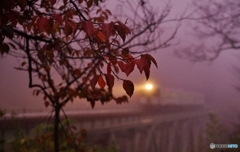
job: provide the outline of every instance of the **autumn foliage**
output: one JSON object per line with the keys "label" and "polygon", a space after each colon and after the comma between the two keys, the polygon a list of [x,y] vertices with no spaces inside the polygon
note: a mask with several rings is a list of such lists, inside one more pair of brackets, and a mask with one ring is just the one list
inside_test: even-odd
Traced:
{"label": "autumn foliage", "polygon": [[[128,102],[128,96],[131,97],[134,92],[134,83],[127,77],[132,73],[134,69],[138,69],[141,74],[144,73],[147,80],[150,75],[150,70],[152,63],[157,67],[157,61],[147,52],[170,46],[169,42],[174,38],[178,28],[175,29],[169,37],[160,41],[156,41],[164,32],[159,26],[172,20],[166,20],[171,8],[167,6],[163,10],[160,15],[153,11],[151,6],[147,5],[147,2],[140,1],[134,5],[130,5],[131,1],[126,0],[126,6],[127,4],[134,15],[129,18],[113,14],[105,5],[106,1],[102,0],[8,0],[1,3],[0,8],[0,52],[2,56],[11,55],[18,58],[21,62],[16,69],[28,72],[29,88],[34,88],[33,93],[36,96],[42,95],[46,107],[51,106],[54,110],[55,114],[54,119],[54,137],[55,151],[57,152],[59,144],[58,140],[59,124],[60,120],[59,116],[60,112],[67,103],[72,102],[77,98],[86,99],[94,107],[97,100],[103,104],[112,100],[119,104],[124,102]],[[113,89],[116,80],[122,81],[122,87],[125,91],[127,95],[118,97],[114,96]],[[143,16],[139,15],[136,11],[140,11]],[[127,74],[125,76],[120,73]],[[139,48],[133,49],[139,46]]]}
{"label": "autumn foliage", "polygon": [[[82,98],[86,98],[94,108],[95,101],[99,100],[103,103],[107,101],[114,100],[118,103],[127,102],[128,100],[126,96],[122,97],[113,97],[112,90],[116,78],[123,81],[123,88],[129,96],[132,96],[134,89],[134,84],[129,80],[118,77],[119,72],[124,72],[128,77],[136,66],[142,74],[143,70],[148,80],[149,79],[151,62],[158,66],[155,60],[150,54],[145,54],[135,57],[132,55],[127,47],[122,48],[121,43],[126,40],[127,35],[131,34],[131,31],[127,25],[127,21],[108,21],[112,13],[107,9],[103,10],[100,6],[101,0],[77,0],[79,1],[67,0],[60,1],[52,0],[31,1],[23,0],[9,0],[1,6],[1,54],[10,54],[10,50],[15,53],[23,55],[28,59],[23,61],[19,69],[29,71],[30,85],[28,86],[36,88],[33,93],[36,95],[43,93],[46,106],[53,105],[57,100],[62,107],[69,101],[77,97]],[[33,75],[37,76],[41,83],[35,85]],[[62,79],[56,81],[53,75],[56,72]],[[91,12],[95,12],[94,17],[91,17]],[[94,11],[90,10],[94,7]]]}

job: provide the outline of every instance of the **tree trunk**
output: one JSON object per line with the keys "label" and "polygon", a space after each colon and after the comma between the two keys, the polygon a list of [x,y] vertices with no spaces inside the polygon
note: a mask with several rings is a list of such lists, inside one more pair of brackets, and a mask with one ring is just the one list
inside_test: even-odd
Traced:
{"label": "tree trunk", "polygon": [[58,105],[54,107],[55,109],[54,125],[54,152],[59,152],[59,130],[60,116],[60,105],[59,107]]}

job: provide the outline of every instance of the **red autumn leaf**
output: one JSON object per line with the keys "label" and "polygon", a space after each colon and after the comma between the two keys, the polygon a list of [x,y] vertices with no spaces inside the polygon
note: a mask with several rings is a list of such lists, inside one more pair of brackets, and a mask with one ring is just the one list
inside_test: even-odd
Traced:
{"label": "red autumn leaf", "polygon": [[55,13],[54,18],[59,24],[62,24],[63,23],[63,19],[61,15],[60,14],[56,14]]}
{"label": "red autumn leaf", "polygon": [[42,32],[44,28],[46,28],[48,25],[48,19],[44,17],[39,17],[37,21],[36,26],[37,26],[39,31]]}
{"label": "red autumn leaf", "polygon": [[114,66],[114,71],[117,73],[119,73],[119,69],[118,66],[114,65],[113,68]]}
{"label": "red autumn leaf", "polygon": [[111,63],[108,63],[107,68],[107,74],[110,74],[112,70],[111,69]]}
{"label": "red autumn leaf", "polygon": [[68,1],[69,0],[63,0],[63,4],[66,5]]}
{"label": "red autumn leaf", "polygon": [[66,78],[66,74],[64,74],[61,76],[64,81]]}
{"label": "red autumn leaf", "polygon": [[12,24],[15,28],[16,26],[16,25],[18,22],[18,16],[19,16],[21,15],[16,12],[14,12],[6,14],[7,18],[11,21],[11,26]]}
{"label": "red autumn leaf", "polygon": [[21,63],[22,68],[25,64],[26,66],[26,62],[25,61]]}
{"label": "red autumn leaf", "polygon": [[88,21],[84,22],[82,22],[82,26],[83,30],[87,33],[85,34],[92,35],[97,31],[94,27],[92,22]]}
{"label": "red autumn leaf", "polygon": [[10,47],[5,43],[1,44],[3,45],[0,44],[0,52],[2,56],[4,53],[8,53],[10,49]]}
{"label": "red autumn leaf", "polygon": [[64,32],[67,37],[69,35],[72,34],[73,30],[72,27],[67,24],[66,24],[64,28]]}
{"label": "red autumn leaf", "polygon": [[101,88],[104,88],[106,84],[106,83],[101,75],[100,75],[98,79],[98,83]]}
{"label": "red autumn leaf", "polygon": [[118,23],[117,21],[118,25],[115,25],[114,28],[118,33],[120,37],[121,37],[124,42],[127,34],[131,34],[131,32],[129,28],[124,24],[122,22],[118,21]]}
{"label": "red autumn leaf", "polygon": [[89,8],[93,5],[93,0],[88,0],[87,5],[88,9]]}
{"label": "red autumn leaf", "polygon": [[69,20],[66,22],[72,29],[76,29],[77,26],[76,23],[72,22],[74,21]]}
{"label": "red autumn leaf", "polygon": [[144,65],[141,59],[142,58],[138,59],[135,59],[135,63],[136,63],[138,70],[139,68],[139,70],[141,74],[144,69]]}
{"label": "red autumn leaf", "polygon": [[139,59],[135,59],[135,62],[141,74],[143,70],[146,76],[147,81],[148,80],[150,73],[151,60],[147,57],[145,55],[141,55],[141,58]]}
{"label": "red autumn leaf", "polygon": [[81,70],[80,69],[76,69],[74,70],[73,71],[74,75],[77,76],[81,75]]}
{"label": "red autumn leaf", "polygon": [[98,32],[97,36],[98,36],[99,39],[103,42],[107,42],[107,38],[102,32]]}
{"label": "red autumn leaf", "polygon": [[130,30],[126,25],[119,21],[120,22],[118,22],[121,27],[123,30],[125,34],[131,34],[131,31]]}
{"label": "red autumn leaf", "polygon": [[112,91],[112,89],[114,85],[114,76],[110,74],[105,74],[106,81],[110,91],[111,89]]}
{"label": "red autumn leaf", "polygon": [[129,48],[124,48],[121,53],[123,57],[128,57],[129,53]]}
{"label": "red autumn leaf", "polygon": [[50,0],[51,5],[53,6],[56,2],[56,0]]}
{"label": "red autumn leaf", "polygon": [[153,62],[156,67],[158,67],[156,60],[149,54],[145,54],[143,55],[147,58],[152,62]]}
{"label": "red autumn leaf", "polygon": [[128,77],[129,75],[134,69],[135,63],[134,62],[130,62],[126,64],[125,67],[125,71],[124,71]]}
{"label": "red autumn leaf", "polygon": [[[24,10],[27,5],[27,0],[18,0],[18,2],[22,10]],[[11,3],[10,2],[10,4],[11,4]]]}
{"label": "red autumn leaf", "polygon": [[124,42],[126,38],[126,35],[124,31],[119,25],[115,25],[114,27],[117,32],[122,39]]}
{"label": "red autumn leaf", "polygon": [[123,83],[123,87],[127,94],[131,97],[133,95],[134,89],[134,85],[131,81],[127,80],[124,80]]}
{"label": "red autumn leaf", "polygon": [[45,107],[47,108],[50,104],[48,101],[45,101]]}
{"label": "red autumn leaf", "polygon": [[113,32],[114,23],[112,22],[108,23],[103,23],[102,27],[103,33],[107,36],[105,37],[109,38]]}
{"label": "red autumn leaf", "polygon": [[147,81],[150,75],[150,68],[146,68],[145,70],[144,68],[144,71]]}
{"label": "red autumn leaf", "polygon": [[94,108],[95,104],[95,102],[96,101],[92,100],[90,102],[92,108]]}
{"label": "red autumn leaf", "polygon": [[99,75],[96,75],[90,80],[90,84],[93,90],[94,90],[99,78]]}
{"label": "red autumn leaf", "polygon": [[134,69],[135,63],[133,62],[129,62],[125,64],[121,61],[118,61],[118,64],[120,68],[122,71],[123,72],[128,76],[129,76],[129,75]]}
{"label": "red autumn leaf", "polygon": [[38,96],[40,92],[40,90],[36,90],[36,96]]}
{"label": "red autumn leaf", "polygon": [[133,61],[134,58],[133,57],[129,52],[129,49],[128,48],[124,48],[121,53],[123,59],[127,60],[128,61]]}
{"label": "red autumn leaf", "polygon": [[122,61],[118,61],[118,64],[121,70],[121,71],[125,71],[125,65]]}

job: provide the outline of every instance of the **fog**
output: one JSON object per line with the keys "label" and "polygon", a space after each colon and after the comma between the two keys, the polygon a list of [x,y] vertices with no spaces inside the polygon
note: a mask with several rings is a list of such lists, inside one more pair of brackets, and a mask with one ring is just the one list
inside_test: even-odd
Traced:
{"label": "fog", "polygon": [[[113,101],[102,105],[98,101],[93,110],[89,102],[83,99],[76,99],[64,107],[69,118],[74,118],[81,128],[100,130],[104,130],[107,132],[104,136],[99,130],[99,137],[114,138],[115,142],[117,141],[117,135],[119,135],[119,141],[123,141],[121,148],[131,149],[133,146],[142,149],[143,143],[147,143],[146,151],[160,151],[153,148],[163,149],[166,147],[172,150],[181,148],[186,152],[187,147],[197,147],[199,152],[203,150],[197,146],[206,142],[208,148],[210,143],[214,143],[217,141],[204,141],[208,135],[205,131],[212,128],[206,125],[207,117],[207,113],[213,113],[228,127],[233,127],[232,123],[239,123],[240,105],[240,93],[235,87],[240,87],[240,75],[233,67],[238,67],[240,54],[235,50],[227,50],[221,53],[214,61],[191,62],[189,57],[181,58],[176,55],[183,53],[187,47],[202,43],[205,39],[193,35],[192,26],[196,23],[192,20],[183,20],[175,38],[169,47],[155,51],[149,52],[156,60],[158,64],[158,68],[152,64],[150,71],[150,78],[147,82],[152,83],[153,87],[159,94],[150,93],[142,90],[145,83],[146,85],[146,78],[144,74],[140,74],[136,65],[134,71],[128,78],[124,73],[119,75],[121,78],[131,80],[135,86],[134,95],[129,99],[129,103],[125,103],[118,105]],[[19,71],[13,68],[19,66],[23,62],[13,57],[7,56],[0,59],[0,67],[1,71],[0,80],[0,110],[6,110],[7,113],[6,118],[13,112],[17,112],[23,124],[29,129],[28,123],[33,126],[38,123],[39,117],[45,116],[47,111],[52,111],[51,106],[45,108],[42,94],[38,96],[33,96],[33,89],[28,89],[28,75],[26,71]],[[175,0],[172,5],[170,19],[181,16],[184,11],[187,15],[193,11],[190,5],[191,0],[185,0],[180,2]],[[169,32],[174,31],[177,22],[171,22],[161,27],[165,33],[159,39],[159,41],[170,35]],[[113,93],[115,96],[126,94],[122,86],[122,82],[115,79]],[[211,121],[216,125],[213,129],[217,135],[216,138],[225,139],[220,134],[227,136],[226,131],[222,132],[217,121]],[[161,4],[156,0],[152,0],[154,7],[159,8],[164,4],[168,3],[168,0]],[[170,94],[170,100],[164,100],[164,91]],[[14,126],[7,123],[3,123],[3,127],[10,128]],[[97,139],[98,136],[93,132],[89,137]],[[200,98],[190,98],[200,95],[203,102],[198,102]],[[180,96],[175,95],[173,91],[179,91]],[[210,44],[215,44],[216,41],[206,41]],[[28,122],[22,120],[29,120],[24,118],[31,118]],[[231,132],[233,128],[227,128]],[[134,144],[129,144],[129,140]]]}
{"label": "fog", "polygon": [[206,100],[206,105],[210,107],[214,110],[219,112],[222,114],[224,113],[232,117],[239,111],[238,105],[240,105],[239,100],[240,99],[239,92],[235,88],[235,86],[239,85],[239,81],[233,71],[232,65],[238,64],[238,60],[236,59],[235,52],[230,51],[222,54],[219,58],[212,62],[197,63],[193,63],[188,61],[184,61],[175,57],[171,53],[167,52],[162,53],[162,55],[159,60],[160,66],[159,70],[162,76],[163,80],[166,85],[174,88],[178,88],[191,91],[196,91],[201,93],[205,96]]}
{"label": "fog", "polygon": [[[234,87],[240,84],[237,77],[234,73],[232,65],[237,65],[239,61],[237,60],[236,56],[236,52],[232,51],[226,52],[222,54],[216,60],[212,62],[194,63],[186,60],[180,59],[175,56],[173,52],[174,48],[169,48],[152,54],[157,57],[156,59],[158,63],[159,68],[152,67],[150,80],[153,80],[159,84],[163,85],[165,87],[181,89],[191,91],[196,91],[202,93],[206,98],[206,103],[216,110],[224,111],[229,112],[237,112],[240,97],[238,92]],[[1,99],[0,106],[3,109],[21,109],[25,107],[32,109],[39,109],[39,106],[43,108],[41,100],[42,100],[42,96],[36,97],[32,97],[32,90],[27,88],[28,84],[27,77],[27,73],[15,70],[14,67],[18,64],[15,59],[11,58],[6,58],[0,61],[1,74],[0,85],[1,83],[0,101]],[[141,81],[135,81],[138,82],[145,81],[144,75],[142,75]],[[137,75],[138,71],[137,73],[133,75]]]}
{"label": "fog", "polygon": [[[174,50],[182,51],[185,46],[190,45],[194,40],[187,30],[190,28],[185,25],[180,31],[175,40],[181,42],[177,45],[155,52],[151,53],[156,59],[158,63],[158,69],[152,66],[150,80],[154,80],[156,83],[168,88],[174,88],[189,91],[195,91],[204,95],[206,99],[206,105],[214,110],[218,111],[226,116],[234,117],[240,110],[240,94],[234,87],[240,84],[237,77],[234,72],[233,65],[238,65],[239,63],[236,56],[238,56],[237,51],[231,51],[231,50],[223,52],[217,59],[211,62],[198,62],[194,63],[187,60],[178,58],[174,53]],[[31,109],[44,109],[43,102],[41,102],[42,98],[41,96],[37,97],[32,96],[32,90],[28,88],[27,73],[15,70],[14,67],[18,65],[18,61],[11,57],[0,59],[0,67],[1,71],[0,80],[0,108],[10,111],[26,108],[26,110]],[[178,5],[172,8],[179,11],[182,6]],[[140,82],[145,79],[143,74],[142,79],[135,82]],[[121,107],[123,105],[117,105]],[[137,71],[134,75],[136,76]]]}

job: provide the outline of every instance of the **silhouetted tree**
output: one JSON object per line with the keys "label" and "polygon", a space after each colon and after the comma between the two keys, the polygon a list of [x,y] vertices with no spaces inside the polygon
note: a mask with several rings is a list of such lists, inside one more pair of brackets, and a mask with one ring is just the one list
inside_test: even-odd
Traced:
{"label": "silhouetted tree", "polygon": [[178,52],[181,57],[185,57],[189,58],[194,61],[200,61],[213,60],[217,58],[223,51],[232,50],[240,50],[240,39],[239,35],[240,31],[240,17],[239,8],[240,2],[233,0],[226,1],[222,0],[218,1],[204,0],[202,1],[194,1],[193,7],[197,8],[196,9],[195,14],[189,18],[187,18],[191,20],[193,29],[193,34],[195,34],[197,39],[197,43],[186,49],[184,49],[183,53]]}
{"label": "silhouetted tree", "polygon": [[150,54],[145,53],[169,46],[178,29],[178,25],[169,33],[161,37],[166,32],[162,25],[173,20],[167,18],[170,12],[170,5],[166,5],[161,12],[156,12],[152,6],[146,1],[133,1],[127,0],[118,4],[116,12],[112,12],[106,7],[111,3],[103,0],[8,0],[1,3],[0,10],[0,51],[2,56],[9,55],[17,57],[22,62],[16,69],[28,72],[29,88],[34,88],[33,92],[34,96],[43,95],[44,102],[46,107],[51,106],[54,112],[54,139],[55,151],[59,152],[59,134],[60,112],[66,104],[77,98],[86,99],[94,107],[96,101],[100,101],[103,104],[111,100],[115,100],[119,104],[123,102],[128,102],[127,96],[115,97],[112,92],[114,84],[115,78],[123,82],[123,87],[127,95],[131,97],[134,91],[134,84],[130,80],[120,77],[118,73],[123,72],[127,76],[133,71],[135,66],[139,69],[140,73],[144,72],[147,80],[149,78],[151,62],[157,66],[157,62]]}

